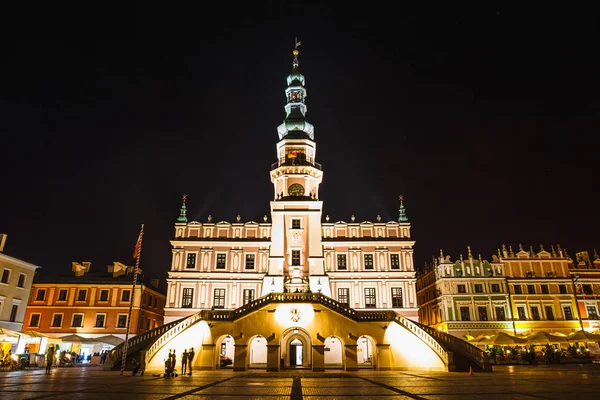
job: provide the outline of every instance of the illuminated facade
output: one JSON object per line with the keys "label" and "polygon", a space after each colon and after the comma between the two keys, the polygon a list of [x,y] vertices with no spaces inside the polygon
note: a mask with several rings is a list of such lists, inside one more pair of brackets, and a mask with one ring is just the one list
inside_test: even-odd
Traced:
{"label": "illuminated facade", "polygon": [[0,234],[0,327],[14,331],[21,331],[23,324],[27,303],[30,293],[35,271],[40,267],[7,255],[3,253],[5,242],[6,244],[7,234]]}
{"label": "illuminated facade", "polygon": [[[193,364],[196,369],[225,368],[219,360],[229,358],[233,369],[239,371],[255,368],[277,371],[283,368],[309,368],[315,371],[334,369],[355,370],[361,368],[384,370],[416,369],[449,370],[489,369],[483,352],[464,341],[419,324],[415,290],[416,276],[413,263],[413,244],[409,224],[401,197],[398,221],[383,222],[378,215],[375,222],[342,221],[334,222],[322,214],[323,204],[319,197],[319,188],[323,178],[323,169],[317,161],[313,126],[306,121],[306,93],[304,76],[298,70],[298,49],[294,51],[293,71],[287,78],[285,120],[278,128],[279,141],[276,145],[277,161],[271,167],[270,176],[274,190],[270,216],[259,222],[242,222],[240,215],[235,222],[213,222],[209,215],[206,222],[188,221],[185,199],[175,227],[175,238],[171,241],[173,256],[169,273],[164,326],[148,333],[144,342],[130,341],[127,359],[138,355],[148,370],[162,370],[168,351],[174,348],[179,355],[186,349],[194,348],[196,355]],[[113,369],[119,368],[122,357],[123,345],[111,352],[110,364]]]}
{"label": "illuminated facade", "polygon": [[[62,337],[73,334],[88,338],[96,338],[108,335],[113,335],[124,339],[126,335],[128,314],[132,294],[133,268],[117,262],[109,265],[106,272],[90,272],[91,262],[73,263],[71,274],[35,277],[23,326],[24,331],[30,330],[42,333],[51,337]],[[157,290],[158,280],[154,280],[153,285],[148,282],[138,282],[135,289],[129,334],[133,336],[143,333],[163,324],[165,295]]]}
{"label": "illuminated facade", "polygon": [[353,215],[348,222],[331,222],[329,216],[322,216],[323,203],[319,197],[319,187],[323,178],[323,168],[316,161],[316,144],[314,140],[314,127],[306,121],[306,93],[304,76],[298,71],[298,57],[294,55],[293,71],[287,78],[285,121],[277,128],[279,140],[276,146],[277,162],[271,165],[270,177],[274,188],[270,219],[266,215],[261,222],[242,222],[240,215],[235,222],[213,222],[209,215],[207,222],[188,221],[185,200],[175,227],[175,239],[171,241],[173,257],[168,277],[167,302],[165,309],[165,321],[170,322],[206,309],[235,309],[269,293],[292,293],[309,292],[322,293],[349,307],[359,310],[394,310],[413,320],[418,320],[413,259],[414,242],[411,238],[410,225],[401,199],[398,221],[383,222],[378,215],[375,222],[358,222]]}
{"label": "illuminated facade", "polygon": [[500,331],[514,335],[544,331],[568,334],[581,329],[592,331],[600,328],[598,313],[600,294],[600,258],[591,262],[586,252],[581,253],[577,267],[562,248],[552,246],[550,252],[543,249],[535,253],[531,247],[527,252],[521,247],[515,254],[511,247],[502,246],[497,255],[492,255],[492,261],[474,259],[469,248],[467,258],[452,262],[449,256],[444,257],[442,253],[433,266],[419,276],[417,284],[417,292],[420,308],[419,314],[422,323],[458,337],[474,336]]}

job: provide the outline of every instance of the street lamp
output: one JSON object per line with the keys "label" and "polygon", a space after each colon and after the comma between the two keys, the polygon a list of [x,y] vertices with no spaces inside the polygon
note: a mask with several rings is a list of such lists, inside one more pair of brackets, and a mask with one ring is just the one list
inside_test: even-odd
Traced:
{"label": "street lamp", "polygon": [[571,276],[574,295],[575,305],[580,325],[581,331],[584,331],[584,329],[580,311],[578,304],[577,288],[576,284],[580,277],[578,274],[575,274]]}

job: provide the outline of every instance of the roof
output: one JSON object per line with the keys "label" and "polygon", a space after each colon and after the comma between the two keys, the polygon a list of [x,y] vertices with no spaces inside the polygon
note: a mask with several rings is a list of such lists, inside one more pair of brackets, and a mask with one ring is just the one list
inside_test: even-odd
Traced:
{"label": "roof", "polygon": [[[81,276],[75,276],[73,272],[66,270],[69,272],[52,274],[40,272],[34,276],[33,284],[42,283],[65,284],[104,284],[108,285],[123,284],[133,284],[134,273],[125,274],[117,277],[113,277],[112,274],[106,271],[100,272],[88,272]],[[142,284],[147,287],[160,293],[165,294],[165,290],[161,289],[162,279],[146,277],[143,272],[137,276],[137,285]],[[157,288],[150,284],[152,279],[159,279],[159,284]]]}
{"label": "roof", "polygon": [[0,252],[0,261],[2,261],[18,266],[34,270],[41,268],[41,267],[24,261],[17,258],[12,257]]}

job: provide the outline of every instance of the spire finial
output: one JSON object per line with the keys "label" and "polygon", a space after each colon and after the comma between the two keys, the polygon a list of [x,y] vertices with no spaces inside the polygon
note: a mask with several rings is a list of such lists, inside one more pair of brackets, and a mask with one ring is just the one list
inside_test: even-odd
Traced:
{"label": "spire finial", "polygon": [[380,222],[381,220],[381,216],[379,215],[378,214],[376,220],[377,218],[377,222]]}
{"label": "spire finial", "polygon": [[267,215],[264,215],[263,217],[263,221],[266,223],[268,219]]}
{"label": "spire finial", "polygon": [[399,216],[398,221],[401,222],[407,222],[408,220],[408,218],[406,214],[406,210],[403,203],[404,198],[402,194],[400,194],[399,197],[400,204],[399,211]]}
{"label": "spire finial", "polygon": [[177,222],[187,223],[187,215],[186,217],[187,212],[186,205],[187,196],[185,193],[182,197],[182,205],[180,209],[180,216],[177,218]]}
{"label": "spire finial", "polygon": [[210,214],[207,219],[207,220],[210,224],[212,221],[212,217]]}
{"label": "spire finial", "polygon": [[472,256],[471,247],[469,246],[467,246],[468,252],[468,258],[473,258]]}
{"label": "spire finial", "polygon": [[239,222],[241,221],[241,216],[238,214],[236,218],[236,221]]}
{"label": "spire finial", "polygon": [[552,257],[556,258],[557,256],[557,254],[555,250],[554,245],[551,245],[551,251]]}
{"label": "spire finial", "polygon": [[509,245],[509,255],[510,257],[514,257],[514,253],[512,247],[512,245]]}
{"label": "spire finial", "polygon": [[354,222],[355,222],[355,217],[353,214],[351,217],[351,221]]}
{"label": "spire finial", "polygon": [[294,58],[293,61],[293,66],[295,70],[297,68],[299,64],[298,57],[299,52],[298,48],[301,44],[301,42],[297,40],[297,36],[295,39],[295,47],[293,51]]}
{"label": "spire finial", "polygon": [[540,249],[543,253],[544,250],[545,252],[543,244],[540,244]]}
{"label": "spire finial", "polygon": [[443,260],[444,258],[443,250],[441,248],[440,250],[440,260]]}

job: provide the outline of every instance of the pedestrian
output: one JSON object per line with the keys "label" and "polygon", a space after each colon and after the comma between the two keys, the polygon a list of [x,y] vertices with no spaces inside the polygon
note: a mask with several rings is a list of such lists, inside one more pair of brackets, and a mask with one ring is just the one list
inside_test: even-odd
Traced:
{"label": "pedestrian", "polygon": [[46,374],[50,374],[53,361],[55,353],[55,349],[52,345],[48,348],[46,356]]}
{"label": "pedestrian", "polygon": [[174,374],[176,374],[176,353],[175,349],[173,349],[171,362],[171,366]]}
{"label": "pedestrian", "polygon": [[185,375],[188,362],[188,354],[187,349],[184,349],[184,350],[182,354],[182,375]]}
{"label": "pedestrian", "polygon": [[192,374],[192,364],[195,354],[193,347],[192,349],[191,347],[188,353],[188,375],[191,376]]}

